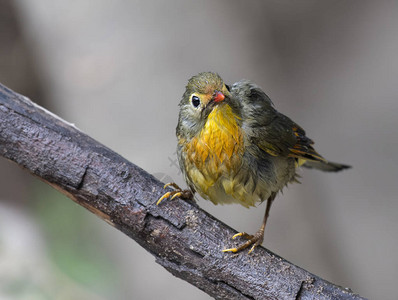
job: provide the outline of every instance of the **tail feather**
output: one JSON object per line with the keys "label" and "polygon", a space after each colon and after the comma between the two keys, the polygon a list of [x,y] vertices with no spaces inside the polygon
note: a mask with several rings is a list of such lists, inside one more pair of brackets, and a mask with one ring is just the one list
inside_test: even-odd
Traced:
{"label": "tail feather", "polygon": [[337,163],[333,162],[325,161],[311,161],[307,160],[302,166],[308,168],[312,168],[327,172],[337,172],[346,169],[351,168],[351,166]]}

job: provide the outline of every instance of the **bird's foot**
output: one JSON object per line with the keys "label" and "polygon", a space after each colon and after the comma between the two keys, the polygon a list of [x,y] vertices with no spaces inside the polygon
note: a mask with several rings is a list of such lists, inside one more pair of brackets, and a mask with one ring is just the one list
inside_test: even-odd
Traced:
{"label": "bird's foot", "polygon": [[252,246],[248,253],[250,254],[257,246],[262,244],[264,236],[264,231],[262,228],[253,235],[248,234],[244,232],[239,233],[235,234],[232,238],[233,239],[240,236],[247,239],[247,241],[238,247],[236,248],[232,248],[221,250],[224,252],[231,252],[235,253],[240,251],[252,245]]}
{"label": "bird's foot", "polygon": [[170,186],[174,188],[175,190],[170,192],[166,192],[163,196],[159,198],[156,204],[157,205],[159,205],[161,201],[167,198],[171,197],[170,201],[177,197],[188,200],[192,200],[193,198],[193,193],[189,190],[183,190],[175,183],[168,183],[163,187],[165,188]]}

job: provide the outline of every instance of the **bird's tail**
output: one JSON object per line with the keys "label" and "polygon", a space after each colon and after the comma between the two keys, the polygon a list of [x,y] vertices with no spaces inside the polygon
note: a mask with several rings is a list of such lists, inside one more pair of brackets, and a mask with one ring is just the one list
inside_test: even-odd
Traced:
{"label": "bird's tail", "polygon": [[333,162],[325,161],[311,161],[307,160],[302,166],[308,168],[312,168],[327,172],[337,172],[346,169],[351,168],[351,166],[337,163]]}

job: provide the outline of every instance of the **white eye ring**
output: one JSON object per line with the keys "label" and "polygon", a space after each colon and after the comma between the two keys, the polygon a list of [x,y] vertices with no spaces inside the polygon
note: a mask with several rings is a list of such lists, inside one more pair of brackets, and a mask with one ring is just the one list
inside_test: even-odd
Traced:
{"label": "white eye ring", "polygon": [[200,104],[200,102],[201,102],[199,97],[195,95],[192,95],[191,98],[191,102],[194,108],[198,108]]}

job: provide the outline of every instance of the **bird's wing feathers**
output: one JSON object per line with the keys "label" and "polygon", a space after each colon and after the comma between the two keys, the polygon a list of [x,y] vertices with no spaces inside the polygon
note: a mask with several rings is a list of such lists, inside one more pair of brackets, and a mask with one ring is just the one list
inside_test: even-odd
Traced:
{"label": "bird's wing feathers", "polygon": [[[247,81],[242,81],[237,83],[233,87],[233,92],[236,91],[236,95],[240,98],[244,112],[243,128],[247,128],[246,133],[249,139],[254,143],[262,150],[273,156],[277,156],[294,157],[298,159],[326,162],[324,158],[316,152],[312,145],[314,144],[312,140],[306,136],[305,131],[288,117],[280,113],[274,108],[270,99],[258,86]],[[252,108],[256,108],[254,112]]]}
{"label": "bird's wing feathers", "polygon": [[285,156],[317,161],[325,161],[323,157],[314,150],[313,145],[313,141],[305,135],[305,131],[299,126],[287,117],[277,112],[276,115],[272,122],[264,126],[257,127],[254,140],[260,149],[274,156]]}
{"label": "bird's wing feathers", "polygon": [[305,135],[305,131],[302,128],[295,124],[292,129],[293,133],[296,137],[296,142],[293,146],[289,148],[290,153],[288,155],[292,157],[308,159],[308,160],[321,161],[325,162],[326,160],[319,154],[318,154],[312,146],[314,143],[312,140]]}

